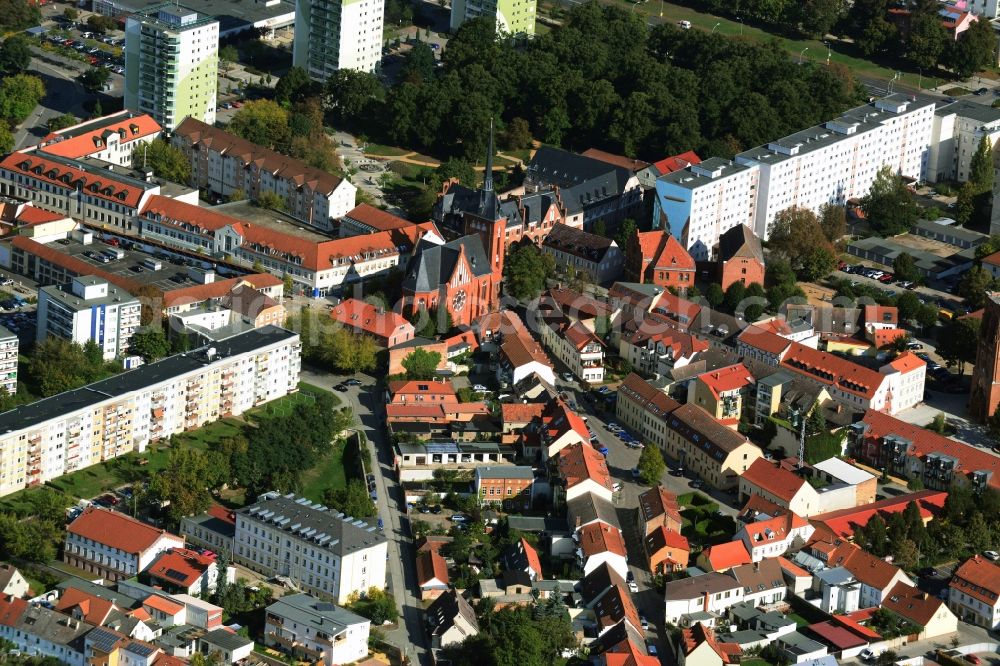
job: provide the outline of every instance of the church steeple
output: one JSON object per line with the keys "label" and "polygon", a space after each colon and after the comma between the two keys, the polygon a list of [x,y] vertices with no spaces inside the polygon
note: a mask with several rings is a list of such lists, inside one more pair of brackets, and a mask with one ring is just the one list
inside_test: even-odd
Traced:
{"label": "church steeple", "polygon": [[492,193],[493,189],[493,179],[492,175],[494,147],[494,140],[493,119],[491,116],[490,125],[488,148],[485,170],[483,190],[488,193]]}

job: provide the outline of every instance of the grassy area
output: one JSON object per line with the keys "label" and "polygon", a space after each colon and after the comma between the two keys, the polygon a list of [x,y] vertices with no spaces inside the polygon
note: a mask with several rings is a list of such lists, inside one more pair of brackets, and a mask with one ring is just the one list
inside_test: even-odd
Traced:
{"label": "grassy area", "polygon": [[954,97],[959,96],[970,94],[971,91],[963,87],[959,86],[957,86],[946,89],[943,94]]}
{"label": "grassy area", "polygon": [[786,617],[796,622],[799,627],[806,626],[810,624],[810,622],[800,615],[794,612],[787,612]]}
{"label": "grassy area", "polygon": [[[647,2],[637,5],[630,2],[616,2],[605,0],[609,4],[626,5],[653,20],[675,24],[680,20],[690,21],[693,28],[716,32],[729,36],[741,36],[749,41],[760,42],[776,41],[783,48],[798,59],[822,62],[826,62],[829,54],[829,62],[847,66],[854,75],[887,81],[896,76],[897,72],[895,68],[883,66],[862,57],[856,56],[853,44],[846,42],[830,41],[830,51],[822,40],[786,38],[750,25],[668,2]],[[899,80],[904,84],[916,88],[920,86],[926,88],[936,86],[941,81],[915,73],[902,72]]]}
{"label": "grassy area", "polygon": [[440,165],[440,160],[431,156],[419,153],[416,153],[412,155],[411,154],[410,159],[427,162],[434,166],[430,168],[436,167]]}
{"label": "grassy area", "polygon": [[420,175],[426,167],[398,161],[394,161],[389,164],[388,169],[394,174],[403,180],[416,184],[422,184]]}
{"label": "grassy area", "polygon": [[531,153],[530,149],[519,149],[521,150],[504,151],[504,155],[514,158],[519,159],[526,164],[530,159]]}
{"label": "grassy area", "polygon": [[346,442],[339,442],[329,456],[317,466],[302,474],[302,495],[313,501],[322,502],[323,495],[328,489],[346,487],[347,481],[343,458]]}
{"label": "grassy area", "polygon": [[740,666],[770,666],[770,662],[764,659],[755,657],[753,658],[747,659],[740,662]]}
{"label": "grassy area", "polygon": [[393,156],[398,156],[407,155],[414,151],[407,150],[397,147],[374,143],[367,143],[365,146],[364,153],[368,155]]}

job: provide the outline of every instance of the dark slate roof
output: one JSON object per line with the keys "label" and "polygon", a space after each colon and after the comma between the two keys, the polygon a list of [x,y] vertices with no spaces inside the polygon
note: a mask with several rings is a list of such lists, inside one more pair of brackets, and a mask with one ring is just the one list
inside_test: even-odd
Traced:
{"label": "dark slate roof", "polygon": [[438,200],[433,208],[432,217],[438,223],[445,222],[452,217],[460,217],[467,213],[485,219],[493,220],[498,219],[498,214],[503,215],[497,195],[494,191],[487,192],[481,189],[474,190],[459,183],[450,186],[446,192]]}
{"label": "dark slate roof", "polygon": [[589,233],[577,228],[564,224],[555,224],[543,242],[543,246],[573,255],[590,262],[597,263],[601,262],[614,241],[608,238]]}
{"label": "dark slate roof", "polygon": [[764,260],[760,241],[746,225],[740,224],[728,230],[719,237],[719,261],[727,261],[737,256],[751,258],[761,262]]}
{"label": "dark slate roof", "polygon": [[434,291],[451,277],[460,253],[460,249],[464,247],[465,253],[471,265],[473,274],[478,277],[492,272],[480,235],[473,234],[452,241],[443,245],[438,245],[426,240],[419,241],[407,268],[406,275],[402,284],[404,290],[416,292]]}
{"label": "dark slate roof", "polygon": [[527,168],[527,178],[536,185],[562,187],[562,200],[568,212],[572,213],[580,211],[586,206],[622,194],[629,179],[632,175],[630,170],[598,160],[544,145],[534,154]]}

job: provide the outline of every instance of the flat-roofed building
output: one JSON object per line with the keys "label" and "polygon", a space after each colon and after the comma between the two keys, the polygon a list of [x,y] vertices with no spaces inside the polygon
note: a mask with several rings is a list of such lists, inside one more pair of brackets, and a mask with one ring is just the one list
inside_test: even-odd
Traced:
{"label": "flat-roofed building", "polygon": [[105,360],[109,360],[127,355],[132,336],[140,325],[141,302],[127,292],[96,276],[75,277],[69,285],[41,287],[38,294],[37,340],[42,341],[51,335],[82,345],[92,340],[100,349]]}

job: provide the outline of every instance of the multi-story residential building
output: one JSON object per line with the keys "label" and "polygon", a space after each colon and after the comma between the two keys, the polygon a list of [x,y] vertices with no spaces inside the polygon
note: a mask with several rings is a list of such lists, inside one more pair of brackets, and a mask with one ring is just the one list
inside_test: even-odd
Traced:
{"label": "multi-story residential building", "polygon": [[432,648],[436,650],[452,645],[460,643],[467,638],[477,635],[480,629],[476,615],[474,610],[464,596],[453,589],[439,596],[426,610],[425,617],[428,632]]}
{"label": "multi-story residential building", "polygon": [[589,329],[581,322],[561,321],[551,321],[541,327],[540,332],[543,344],[570,369],[574,376],[588,384],[597,384],[604,381],[604,343]]}
{"label": "multi-story residential building", "polygon": [[577,559],[582,568],[585,576],[606,563],[622,578],[626,578],[628,572],[627,553],[621,530],[616,526],[600,521],[596,521],[582,527],[575,532],[578,545],[577,554]]}
{"label": "multi-story residential building", "polygon": [[132,232],[136,215],[150,197],[162,192],[196,203],[197,190],[184,191],[138,173],[89,158],[73,159],[47,153],[43,150],[29,149],[7,155],[0,163],[0,195],[31,201],[40,208],[97,226]]}
{"label": "multi-story residential building", "polygon": [[675,625],[681,625],[683,616],[697,612],[708,612],[721,614],[733,606],[743,602],[744,586],[732,576],[716,572],[710,572],[702,575],[667,582],[665,592],[665,620]]}
{"label": "multi-story residential building", "polygon": [[661,485],[645,491],[639,495],[639,506],[636,511],[636,523],[644,535],[648,535],[661,528],[680,533],[682,526],[682,521],[676,496]]}
{"label": "multi-story residential building", "polygon": [[[876,487],[876,477],[871,474],[837,458],[832,458],[795,471],[765,459],[757,459],[739,479],[740,504],[745,504],[753,496],[761,497],[774,505],[806,518],[844,509],[850,509],[874,502]],[[812,477],[816,482],[809,482]]]}
{"label": "multi-story residential building", "polygon": [[[357,189],[350,181],[307,165],[303,161],[291,158],[212,126],[211,122],[192,116],[180,123],[173,134],[172,143],[187,155],[192,165],[191,185],[226,198],[239,189],[250,199],[255,199],[265,191],[281,196],[285,203],[284,211],[296,219],[326,231],[332,230],[334,220],[345,215],[354,208]],[[364,0],[352,6],[356,7],[374,0]]]}
{"label": "multi-story residential building", "polygon": [[150,114],[165,130],[172,131],[186,118],[191,117],[212,125],[215,121],[218,67],[219,23],[217,19],[174,3],[165,3],[131,15],[126,19],[125,38],[125,108],[131,111]]}
{"label": "multi-story residential building", "polygon": [[347,610],[322,601],[308,594],[293,594],[284,596],[266,608],[265,613],[264,644],[283,651],[293,656],[311,661],[321,660],[323,666],[351,663],[363,659],[368,653],[368,643],[371,621]]}
{"label": "multi-story residential building", "polygon": [[614,490],[613,482],[605,457],[588,443],[578,442],[561,449],[558,453],[553,484],[557,500],[568,502],[587,494],[591,494],[611,502]]}
{"label": "multi-story residential building", "polygon": [[123,167],[132,166],[133,153],[144,144],[160,137],[163,128],[148,114],[137,114],[126,110],[111,115],[77,124],[51,133],[42,139],[35,148],[40,152],[72,159],[92,158]]}
{"label": "multi-story residential building", "polygon": [[133,577],[148,567],[164,552],[184,547],[184,539],[115,511],[91,506],[66,527],[66,538],[63,555],[63,562],[106,579],[114,580]]}
{"label": "multi-story residential building", "polygon": [[657,441],[665,436],[665,422],[668,414],[680,407],[680,403],[656,388],[635,373],[630,373],[619,387],[617,405],[617,416],[621,419],[646,442]]}
{"label": "multi-story residential building", "polygon": [[62,475],[134,451],[144,451],[149,442],[210,423],[224,416],[242,414],[245,410],[296,391],[300,366],[300,344],[298,334],[274,327],[267,327],[232,336],[213,345],[166,358],[123,374],[0,413],[0,496],[42,483]]}
{"label": "multi-story residential building", "polygon": [[748,523],[735,533],[734,539],[742,541],[750,555],[753,562],[759,562],[767,558],[779,557],[789,550],[797,550],[807,542],[815,529],[808,521],[794,513],[789,512],[783,515]]}
{"label": "multi-story residential building", "polygon": [[[170,593],[178,593],[207,596],[216,591],[220,581],[220,567],[216,556],[203,554],[186,548],[175,548],[161,553],[142,573],[140,577],[147,580],[151,584]],[[226,566],[221,582],[231,584],[236,582],[234,566]]]}
{"label": "multi-story residential building", "polygon": [[631,282],[642,283],[651,283],[659,286],[683,289],[694,285],[696,268],[694,260],[673,235],[663,230],[654,230],[647,232],[638,232],[629,239],[626,254],[625,279]]}
{"label": "multi-story residential building", "polygon": [[42,341],[51,335],[83,345],[90,340],[97,344],[106,360],[127,355],[132,336],[140,325],[141,302],[121,289],[109,285],[106,280],[93,276],[76,277],[69,285],[41,287],[38,294],[37,340]]}
{"label": "multi-story residential building", "polygon": [[[947,181],[968,181],[972,156],[976,153],[981,139],[985,137],[990,143],[991,147],[995,147],[1000,136],[1000,110],[967,100],[958,100],[950,103],[945,103],[936,109],[934,116],[933,136],[929,156],[929,180],[934,182]],[[968,0],[967,4],[991,3],[995,10],[998,0]]]}
{"label": "multi-story residential building", "polygon": [[475,468],[474,485],[475,492],[481,504],[491,504],[500,505],[506,510],[518,509],[527,510],[531,508],[533,497],[534,471],[530,466],[502,466],[496,467],[486,466]]}
{"label": "multi-story residential building", "polygon": [[261,496],[257,502],[236,512],[236,529],[233,553],[236,562],[268,576],[286,576],[300,589],[343,605],[353,593],[364,593],[371,587],[384,588],[386,581],[387,539],[376,527],[290,494],[286,495],[271,492]]}
{"label": "multi-story residential building", "polygon": [[414,325],[398,314],[382,306],[352,298],[343,300],[331,309],[330,316],[336,322],[357,332],[372,336],[382,347],[391,348],[415,338]]}
{"label": "multi-story residential building", "polygon": [[699,406],[725,425],[735,428],[740,421],[744,397],[755,383],[755,378],[743,363],[736,364],[701,374],[688,384],[687,402]]}
{"label": "multi-story residential building", "polygon": [[608,284],[615,281],[621,274],[625,259],[624,255],[614,239],[586,232],[582,229],[565,224],[555,224],[541,243],[541,252],[553,257],[557,267],[566,272],[571,268],[578,275],[599,284]]}
{"label": "multi-story residential building", "polygon": [[977,554],[961,564],[954,572],[949,584],[947,602],[949,608],[962,620],[991,630],[1000,625],[1000,566]]}
{"label": "multi-story residential building", "polygon": [[304,69],[314,80],[325,81],[338,70],[354,70],[373,73],[380,66],[383,28],[384,0],[296,0],[293,64]]}
{"label": "multi-story residential building", "polygon": [[766,557],[747,564],[740,565],[732,568],[728,573],[744,586],[744,603],[751,607],[768,606],[785,600],[788,592],[782,572],[779,557]]}
{"label": "multi-story residential building", "polygon": [[84,637],[95,628],[94,625],[76,619],[40,605],[30,604],[26,600],[10,597],[0,597],[0,637],[10,642],[23,654],[36,654],[40,656],[49,657],[69,666],[84,666],[88,663],[85,657]]}
{"label": "multi-story residential building", "polygon": [[200,515],[182,518],[180,524],[180,533],[188,543],[208,549],[225,556],[231,560],[231,556],[235,531],[235,513],[217,504],[213,504],[208,511]]}
{"label": "multi-story residential building", "polygon": [[224,205],[221,211],[158,196],[151,197],[138,218],[140,236],[152,241],[187,250],[226,256],[232,261],[249,267],[262,266],[275,275],[288,276],[308,295],[315,297],[338,293],[347,286],[366,279],[389,273],[405,261],[418,239],[426,234],[437,237],[416,224],[406,228],[347,238],[331,238],[310,229],[296,227],[294,219],[269,210],[264,220],[243,218],[257,213],[244,202]]}
{"label": "multi-story residential building", "polygon": [[691,550],[687,538],[678,531],[659,526],[644,536],[643,542],[648,570],[654,574],[685,570],[688,565]]}
{"label": "multi-story residential building", "polygon": [[913,581],[900,568],[863,550],[855,544],[846,542],[838,542],[834,545],[826,541],[820,541],[810,545],[813,554],[829,568],[842,567],[852,575],[855,580],[861,584],[858,599],[858,608],[873,608],[881,605],[895,585],[902,582],[912,587]]}
{"label": "multi-story residential building", "polygon": [[967,484],[976,491],[987,487],[1000,488],[1000,459],[986,451],[904,422],[889,415],[868,409],[862,421],[848,426],[847,453],[860,461],[891,474],[907,479],[919,479],[927,489],[948,490],[954,482]]}
{"label": "multi-story residential building", "polygon": [[524,454],[529,457],[537,457],[547,461],[564,448],[573,444],[589,442],[590,436],[586,422],[561,399],[557,398],[549,402],[539,418],[532,421],[522,432],[522,446]]}
{"label": "multi-story residential building", "polygon": [[450,28],[453,33],[465,22],[472,19],[485,16],[494,18],[496,23],[496,30],[498,35],[524,36],[530,37],[535,34],[536,0],[458,0],[452,3],[450,17]]}
{"label": "multi-story residential building", "polygon": [[0,385],[9,395],[13,395],[17,392],[18,370],[19,338],[5,327],[0,326]]}
{"label": "multi-story residential building", "polygon": [[930,596],[922,590],[910,585],[900,582],[891,589],[887,598],[883,600],[882,607],[900,618],[921,628],[917,640],[925,640],[949,634],[954,634],[958,629],[958,618],[941,599]]}
{"label": "multi-story residential building", "polygon": [[659,314],[651,314],[644,317],[643,321],[633,333],[621,336],[619,343],[619,355],[628,361],[633,368],[646,375],[667,375],[673,370],[685,367],[701,352],[708,350],[710,346],[709,342],[676,328],[677,324],[672,320]]}

